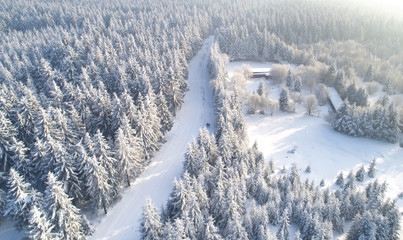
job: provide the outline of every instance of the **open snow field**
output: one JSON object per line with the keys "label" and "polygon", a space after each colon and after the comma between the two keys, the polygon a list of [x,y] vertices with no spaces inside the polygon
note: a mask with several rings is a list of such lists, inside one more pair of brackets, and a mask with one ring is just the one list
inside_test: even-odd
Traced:
{"label": "open snow field", "polygon": [[[387,197],[396,198],[398,194],[403,192],[403,148],[399,147],[398,143],[394,144],[386,143],[366,138],[359,138],[343,135],[333,130],[324,118],[329,109],[329,105],[321,106],[315,116],[306,116],[303,104],[297,104],[296,113],[276,112],[273,117],[259,114],[245,116],[250,145],[257,141],[259,148],[264,154],[266,161],[273,159],[279,170],[284,166],[288,167],[295,162],[300,169],[302,177],[312,179],[317,184],[324,178],[326,187],[335,188],[334,183],[339,172],[343,171],[345,178],[351,170],[356,171],[361,165],[368,166],[372,160],[376,158],[376,177],[379,181],[388,183]],[[230,77],[235,68],[245,63],[251,65],[252,69],[269,69],[274,63],[232,62],[227,67]],[[281,85],[275,85],[270,81],[264,80],[271,99],[279,99]],[[256,91],[259,83],[262,79],[252,79],[247,82],[246,88],[248,92]],[[403,198],[398,203],[401,211],[403,212]],[[309,164],[312,172],[308,174],[304,172]],[[365,182],[374,180],[366,177]],[[403,236],[403,230],[400,235]]]}

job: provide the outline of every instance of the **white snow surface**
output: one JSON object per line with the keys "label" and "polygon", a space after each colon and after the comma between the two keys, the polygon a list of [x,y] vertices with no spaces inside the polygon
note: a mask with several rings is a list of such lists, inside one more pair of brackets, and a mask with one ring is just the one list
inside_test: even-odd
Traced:
{"label": "white snow surface", "polygon": [[[266,160],[273,159],[278,170],[284,166],[289,168],[291,164],[296,163],[304,180],[308,178],[318,184],[324,178],[325,184],[324,188],[338,189],[335,185],[336,178],[341,170],[347,176],[352,169],[355,173],[363,164],[366,170],[372,160],[376,158],[376,170],[375,179],[370,178],[366,175],[363,183],[356,183],[362,187],[376,179],[381,182],[387,182],[386,198],[395,199],[403,190],[403,148],[400,148],[398,143],[394,144],[387,143],[367,138],[362,138],[347,136],[333,130],[329,124],[325,121],[324,117],[330,109],[330,105],[319,106],[314,116],[306,116],[303,104],[297,104],[295,113],[276,112],[273,117],[266,115],[245,115],[249,140],[251,145],[256,141]],[[263,80],[269,90],[269,99],[278,100],[282,86],[263,79],[249,79],[246,85],[246,90],[251,93],[256,92],[259,82]],[[234,62],[227,65],[230,77],[236,66],[240,66],[244,63],[251,65],[252,69],[261,68],[262,63],[242,62]],[[398,199],[399,210],[403,213],[403,199]],[[345,234],[340,235],[335,232],[334,239],[345,239]],[[303,172],[309,164],[312,173]],[[295,239],[295,230],[290,235],[290,239]],[[403,224],[401,224],[400,236],[403,237]],[[303,89],[303,96],[311,93]]]}
{"label": "white snow surface", "polygon": [[0,239],[9,240],[23,239],[25,237],[24,235],[24,231],[20,232],[16,229],[12,221],[5,217],[4,217],[0,219]]}
{"label": "white snow surface", "polygon": [[189,64],[189,77],[188,81],[190,90],[186,94],[182,108],[177,114],[172,130],[166,136],[166,142],[157,153],[150,164],[145,170],[123,194],[122,198],[113,208],[109,210],[108,214],[94,222],[96,231],[90,239],[115,239],[119,240],[132,239],[140,239],[140,234],[139,229],[143,206],[147,198],[151,198],[154,205],[159,207],[167,201],[173,186],[173,180],[180,177],[183,169],[184,154],[190,141],[197,136],[199,129],[205,127],[207,122],[211,124],[210,131],[215,129],[215,119],[212,96],[209,85],[210,78],[207,66],[209,51],[214,38],[211,36],[205,40],[202,48]]}

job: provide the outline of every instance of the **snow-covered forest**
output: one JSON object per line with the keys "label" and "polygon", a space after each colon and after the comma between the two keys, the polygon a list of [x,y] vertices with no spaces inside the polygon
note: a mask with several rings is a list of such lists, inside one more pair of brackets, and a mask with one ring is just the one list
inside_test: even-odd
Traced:
{"label": "snow-covered forest", "polygon": [[[336,191],[322,190],[312,182],[302,180],[296,164],[289,169],[276,170],[273,161],[265,162],[256,143],[250,148],[246,136],[241,103],[237,92],[230,91],[227,87],[228,77],[225,67],[228,58],[221,54],[217,44],[212,48],[210,59],[211,86],[213,90],[217,112],[217,131],[215,136],[204,130],[191,142],[185,155],[183,178],[175,182],[170,198],[159,214],[150,199],[144,207],[141,225],[141,239],[289,239],[290,224],[296,224],[299,229],[293,239],[333,239],[333,232],[342,233],[347,232],[346,239],[399,239],[400,214],[395,201],[385,198],[386,184],[375,182],[367,185],[364,190],[357,188],[357,181],[363,182],[366,171],[363,167],[355,173],[351,172],[346,178],[340,173],[336,183],[339,187]],[[375,162],[368,169],[368,177],[374,177]],[[348,228],[346,222],[352,222]]]}
{"label": "snow-covered forest", "polygon": [[[229,60],[256,60],[282,62],[298,65],[297,71],[278,66],[272,72],[275,81],[284,82],[290,91],[300,92],[302,87],[312,90],[311,103],[307,105],[307,114],[312,116],[313,106],[326,99],[325,87],[334,87],[345,103],[334,115],[329,116],[329,125],[339,132],[354,136],[364,136],[396,144],[403,127],[403,101],[390,96],[403,94],[403,19],[363,7],[358,0],[348,5],[346,1],[242,0],[152,0],[138,1],[120,0],[52,1],[4,0],[0,7],[0,213],[5,216],[30,239],[85,239],[96,231],[88,219],[108,214],[108,210],[118,202],[127,187],[137,188],[132,184],[153,161],[154,156],[166,141],[165,136],[172,128],[188,91],[189,63],[210,34],[217,38],[210,51],[208,63],[217,122],[208,124],[189,144],[185,156],[183,176],[174,182],[171,196],[159,211],[152,203],[153,199],[147,200],[139,228],[142,239],[289,239],[289,227],[294,224],[298,229],[297,239],[332,239],[335,233],[346,233],[346,239],[399,239],[400,214],[395,200],[385,198],[386,184],[374,182],[360,188],[356,185],[366,170],[339,177],[337,190],[323,190],[310,181],[303,182],[296,166],[278,171],[273,162],[266,162],[256,143],[251,148],[248,141],[243,109],[243,94],[230,84],[226,66]],[[266,90],[262,83],[251,104],[269,106],[272,115],[277,110],[293,112],[293,106],[288,105],[288,91],[285,87],[279,102],[262,101]],[[370,103],[368,97],[381,86],[383,94],[376,103]],[[258,112],[258,106],[249,113]]]}

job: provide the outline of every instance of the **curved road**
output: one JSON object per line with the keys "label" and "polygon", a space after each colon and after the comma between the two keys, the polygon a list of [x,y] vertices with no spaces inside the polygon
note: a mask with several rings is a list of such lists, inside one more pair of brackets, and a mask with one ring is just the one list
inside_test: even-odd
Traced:
{"label": "curved road", "polygon": [[151,163],[145,170],[140,177],[137,178],[130,188],[125,191],[121,200],[109,211],[108,215],[102,217],[94,223],[96,231],[90,239],[115,239],[120,240],[140,238],[139,228],[142,211],[146,198],[151,198],[154,205],[159,207],[166,202],[172,189],[172,183],[175,178],[179,178],[183,170],[184,154],[191,139],[197,136],[199,129],[205,126],[207,122],[211,123],[210,128],[215,128],[214,124],[215,120],[212,95],[209,86],[209,76],[207,66],[210,47],[214,40],[212,35],[204,41],[202,49],[198,53],[191,61],[189,65],[189,77],[188,81],[190,90],[186,93],[183,106],[176,116],[172,130],[166,136],[167,141],[156,154]]}

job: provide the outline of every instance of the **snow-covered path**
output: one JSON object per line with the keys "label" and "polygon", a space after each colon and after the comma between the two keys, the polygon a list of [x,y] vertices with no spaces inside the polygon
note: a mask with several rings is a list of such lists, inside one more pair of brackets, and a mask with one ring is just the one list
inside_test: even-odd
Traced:
{"label": "snow-covered path", "polygon": [[187,145],[193,137],[197,136],[199,129],[205,126],[208,121],[211,125],[210,128],[214,128],[214,115],[212,95],[209,86],[209,76],[207,66],[209,50],[214,38],[211,36],[205,40],[202,48],[189,64],[189,90],[186,94],[182,108],[177,114],[172,130],[166,136],[167,142],[163,145],[150,164],[140,177],[137,178],[133,184],[124,194],[121,200],[110,210],[108,214],[95,223],[95,234],[89,239],[139,239],[139,222],[141,218],[142,210],[146,198],[151,198],[154,205],[160,207],[167,200],[172,189],[172,183],[175,177],[178,178],[182,172],[182,165]]}

